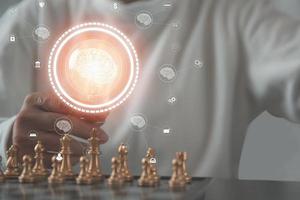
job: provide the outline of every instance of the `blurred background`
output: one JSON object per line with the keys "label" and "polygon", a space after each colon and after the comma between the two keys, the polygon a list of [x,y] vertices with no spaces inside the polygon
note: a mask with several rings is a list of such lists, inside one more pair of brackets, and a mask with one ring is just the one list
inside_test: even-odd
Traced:
{"label": "blurred background", "polygon": [[[261,179],[284,180],[291,180],[300,181],[300,125],[291,123],[283,119],[276,118],[266,113],[264,113],[255,120],[253,122],[249,127],[242,155],[239,174],[241,179]],[[278,9],[294,18],[300,19],[300,0],[272,0]],[[11,6],[19,2],[19,0],[0,0],[0,16]]]}

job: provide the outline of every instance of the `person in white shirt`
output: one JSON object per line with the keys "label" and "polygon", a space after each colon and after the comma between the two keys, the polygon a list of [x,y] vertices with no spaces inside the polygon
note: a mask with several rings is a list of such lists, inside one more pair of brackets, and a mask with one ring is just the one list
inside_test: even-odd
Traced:
{"label": "person in white shirt", "polygon": [[[189,154],[188,169],[193,177],[237,177],[240,157],[247,127],[252,120],[265,110],[278,117],[283,117],[295,122],[300,122],[300,23],[276,10],[269,1],[253,0],[172,0],[124,1],[117,4],[110,0],[77,0],[69,1],[55,0],[49,1],[41,8],[32,0],[24,0],[12,11],[8,11],[0,20],[0,114],[3,120],[0,126],[1,155],[5,161],[5,152],[8,146],[13,143],[19,146],[21,154],[32,153],[34,142],[28,139],[27,132],[33,130],[39,131],[39,136],[46,146],[47,151],[59,151],[59,137],[53,130],[55,119],[66,115],[72,122],[74,126],[72,134],[84,139],[88,138],[91,127],[99,127],[96,123],[82,119],[54,96],[47,75],[47,64],[50,50],[57,38],[66,30],[78,24],[93,21],[109,24],[116,27],[127,35],[135,46],[140,60],[141,72],[139,81],[133,93],[126,102],[106,115],[100,115],[98,121],[105,121],[97,133],[101,141],[102,165],[105,173],[110,173],[110,158],[117,154],[117,146],[123,142],[129,145],[129,166],[135,175],[140,174],[140,161],[149,146],[156,150],[160,176],[169,176],[172,170],[171,161],[177,151],[185,151]],[[51,34],[46,42],[33,41],[32,31],[40,25],[47,27]],[[159,71],[163,65],[173,66],[175,77],[173,82],[166,82],[161,79]],[[148,12],[152,19],[151,26],[144,28],[138,27],[136,23],[136,15],[141,12]],[[130,119],[134,116],[144,117],[145,127],[141,130],[136,130],[131,127]],[[75,162],[82,153],[82,147],[75,142],[72,146]],[[38,71],[33,67],[37,59],[42,65]],[[16,41],[12,43],[7,39],[13,33]],[[47,159],[52,155],[47,153]]]}

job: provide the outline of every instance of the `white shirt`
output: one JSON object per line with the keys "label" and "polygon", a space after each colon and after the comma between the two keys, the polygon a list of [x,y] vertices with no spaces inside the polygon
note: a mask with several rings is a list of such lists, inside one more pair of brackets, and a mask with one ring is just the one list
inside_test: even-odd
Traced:
{"label": "white shirt", "polygon": [[[6,13],[0,23],[0,113],[2,117],[10,117],[18,113],[25,95],[35,90],[45,90],[50,89],[47,73],[47,61],[50,49],[56,39],[67,29],[80,23],[91,21],[97,21],[115,26],[127,35],[136,47],[141,63],[141,76],[133,94],[125,104],[111,112],[103,128],[110,136],[109,142],[102,146],[102,166],[106,174],[110,172],[110,157],[117,155],[117,147],[122,141],[129,145],[129,167],[135,175],[139,175],[141,170],[140,160],[144,155],[149,145],[156,150],[160,176],[170,176],[172,170],[171,161],[177,151],[187,151],[189,156],[188,169],[192,176],[201,177],[237,177],[240,157],[248,124],[265,109],[274,115],[298,122],[300,118],[299,96],[300,76],[300,23],[275,10],[269,1],[250,0],[173,0],[170,7],[163,6],[167,1],[162,0],[140,1],[128,4],[119,4],[115,11],[111,0],[77,0],[67,1],[57,0],[47,1],[47,5],[42,9],[37,6],[33,0],[26,0],[17,6],[16,14]],[[176,79],[171,84],[160,80],[159,71],[164,64],[171,64],[176,70]],[[32,39],[32,31],[40,24],[49,28],[51,35],[47,42],[39,43]],[[152,13],[153,23],[150,28],[142,29],[136,26],[135,17],[142,10]],[[130,124],[130,118],[138,113],[146,118],[146,127],[140,131],[135,131]],[[4,155],[5,144],[14,118],[1,124],[2,157]],[[41,61],[42,68],[36,71],[33,66],[36,60]],[[9,43],[9,37],[12,32],[16,35],[16,43]],[[173,97],[177,98],[174,104],[167,101]],[[164,129],[171,129],[169,134],[164,134]]]}

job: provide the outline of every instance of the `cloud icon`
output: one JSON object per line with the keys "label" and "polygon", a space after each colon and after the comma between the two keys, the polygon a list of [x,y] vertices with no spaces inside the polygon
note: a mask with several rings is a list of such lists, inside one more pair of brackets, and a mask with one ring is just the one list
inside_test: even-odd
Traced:
{"label": "cloud icon", "polygon": [[39,27],[35,29],[34,33],[38,38],[38,39],[42,40],[46,40],[50,35],[50,33],[48,29],[44,27]]}
{"label": "cloud icon", "polygon": [[141,129],[145,127],[146,125],[146,121],[143,116],[137,115],[132,117],[131,116],[130,121],[131,125],[136,129]]}
{"label": "cloud icon", "polygon": [[71,131],[72,127],[72,126],[68,120],[60,120],[56,123],[56,127],[61,131],[64,133],[67,133]]}
{"label": "cloud icon", "polygon": [[162,78],[168,81],[172,81],[174,79],[176,75],[175,70],[171,67],[167,66],[160,69],[160,74]]}
{"label": "cloud icon", "polygon": [[136,20],[141,24],[145,26],[149,26],[152,22],[152,16],[151,18],[150,14],[146,13],[141,13],[137,15]]}

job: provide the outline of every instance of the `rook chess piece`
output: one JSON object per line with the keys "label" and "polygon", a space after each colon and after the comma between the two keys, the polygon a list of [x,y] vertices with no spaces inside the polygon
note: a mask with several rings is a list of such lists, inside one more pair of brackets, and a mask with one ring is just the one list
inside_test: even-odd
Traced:
{"label": "rook chess piece", "polygon": [[15,178],[19,176],[20,174],[20,168],[17,157],[18,155],[18,150],[17,146],[13,145],[6,151],[7,156],[6,171],[4,173],[7,178]]}
{"label": "rook chess piece", "polygon": [[120,173],[119,175],[119,170],[118,170],[120,163],[119,159],[115,157],[113,157],[111,161],[112,165],[112,167],[111,165],[112,170],[111,174],[107,181],[108,181],[108,185],[112,187],[117,187],[122,186],[124,181],[121,175]]}
{"label": "rook chess piece", "polygon": [[34,149],[35,153],[35,164],[32,171],[35,176],[39,178],[43,178],[47,176],[48,172],[45,168],[44,163],[44,153],[45,149],[41,141],[39,139]]}
{"label": "rook chess piece", "polygon": [[32,158],[28,155],[24,155],[23,158],[23,169],[21,174],[18,179],[19,179],[20,184],[21,183],[33,183],[34,181],[34,176],[32,172]]}
{"label": "rook chess piece", "polygon": [[93,180],[94,181],[101,181],[103,178],[102,171],[101,173],[100,160],[99,156],[100,154],[100,148],[99,150],[100,141],[96,134],[96,130],[94,127],[91,132],[91,136],[88,140],[90,145],[90,150],[89,148],[88,154],[90,157],[90,161],[88,166],[88,172]]}
{"label": "rook chess piece", "polygon": [[52,170],[51,174],[48,178],[48,183],[51,184],[56,184],[63,183],[64,180],[61,174],[59,169],[60,165],[60,162],[62,161],[57,160],[57,156],[53,156],[51,160],[52,162]]}
{"label": "rook chess piece", "polygon": [[120,163],[119,172],[124,180],[125,181],[129,182],[133,181],[133,177],[129,170],[128,163],[128,159],[127,157],[128,153],[128,149],[126,145],[122,143],[119,147],[118,150]]}
{"label": "rook chess piece", "polygon": [[154,186],[155,186],[155,183],[153,179],[151,178],[150,173],[150,166],[149,159],[145,158],[143,158],[141,162],[142,166],[142,172],[140,177],[138,181],[138,186],[144,187],[151,186],[149,187]]}
{"label": "rook chess piece", "polygon": [[72,153],[70,148],[70,144],[72,139],[71,138],[68,134],[66,134],[60,139],[61,147],[61,152],[60,152],[62,156],[62,162],[60,167],[60,171],[62,175],[65,179],[73,179],[74,177],[74,175],[72,171],[72,167],[70,157],[71,153]]}
{"label": "rook chess piece", "polygon": [[181,165],[181,164],[179,160],[175,159],[173,159],[172,164],[173,168],[172,166],[173,171],[172,175],[169,181],[169,187],[173,189],[181,189],[185,187],[186,183],[186,182],[183,175],[181,169],[180,171]]}
{"label": "rook chess piece", "polygon": [[83,155],[80,159],[80,172],[77,178],[76,179],[76,183],[79,184],[91,184],[93,182],[91,176],[86,169],[87,169],[87,164],[88,166],[89,160],[84,156]]}

